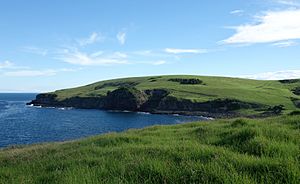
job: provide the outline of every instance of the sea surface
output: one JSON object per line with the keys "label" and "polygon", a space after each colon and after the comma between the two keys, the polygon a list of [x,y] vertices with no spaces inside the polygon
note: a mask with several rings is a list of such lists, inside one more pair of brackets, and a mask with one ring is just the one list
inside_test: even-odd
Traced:
{"label": "sea surface", "polygon": [[157,115],[144,113],[124,112],[113,112],[98,110],[89,110],[66,108],[45,108],[26,106],[26,103],[35,98],[36,94],[24,94],[0,93],[0,148],[11,146],[37,143],[69,140],[111,132],[118,132],[134,128],[141,128],[154,125],[165,125],[176,124],[198,120],[202,120],[206,118],[197,117],[169,115]]}

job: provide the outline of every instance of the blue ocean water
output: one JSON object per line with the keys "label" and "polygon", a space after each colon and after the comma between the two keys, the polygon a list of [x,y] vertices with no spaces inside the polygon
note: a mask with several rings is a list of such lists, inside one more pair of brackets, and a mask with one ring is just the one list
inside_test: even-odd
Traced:
{"label": "blue ocean water", "polygon": [[88,136],[111,132],[118,132],[133,128],[141,128],[153,125],[162,125],[175,124],[192,121],[204,119],[200,117],[176,116],[172,115],[157,115],[141,113],[125,112],[113,112],[97,110],[70,109],[64,108],[42,108],[26,106],[26,103],[35,98],[35,94],[14,94],[0,93],[0,148],[6,147],[12,145],[29,144],[45,142],[62,141],[80,138]]}

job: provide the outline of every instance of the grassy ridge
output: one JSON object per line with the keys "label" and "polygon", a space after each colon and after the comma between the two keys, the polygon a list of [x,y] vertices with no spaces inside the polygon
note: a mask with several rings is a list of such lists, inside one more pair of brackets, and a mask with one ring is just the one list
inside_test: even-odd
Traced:
{"label": "grassy ridge", "polygon": [[114,133],[71,142],[38,145],[22,148],[9,149],[0,151],[0,183],[244,183],[299,183],[300,179],[300,116],[283,116],[274,118],[252,120],[248,119],[221,120],[206,122],[200,122],[168,126],[156,126],[138,130],[132,130],[122,133]]}
{"label": "grassy ridge", "polygon": [[[77,96],[82,97],[105,96],[108,91],[112,91],[123,85],[129,84],[140,90],[155,89],[167,89],[170,93],[170,95],[179,99],[187,99],[196,102],[205,102],[211,100],[229,98],[251,103],[261,104],[269,106],[284,105],[288,112],[295,110],[296,108],[291,98],[300,99],[298,95],[293,94],[291,90],[295,87],[300,87],[300,82],[290,83],[283,83],[279,81],[265,81],[234,78],[218,77],[214,77],[177,75],[175,76],[165,76],[143,77],[119,79],[105,81],[99,82],[85,86],[71,89],[59,90],[53,93],[58,95],[57,99],[62,100]],[[192,85],[181,84],[170,80],[175,78],[188,79],[198,79],[204,82],[202,84]]]}

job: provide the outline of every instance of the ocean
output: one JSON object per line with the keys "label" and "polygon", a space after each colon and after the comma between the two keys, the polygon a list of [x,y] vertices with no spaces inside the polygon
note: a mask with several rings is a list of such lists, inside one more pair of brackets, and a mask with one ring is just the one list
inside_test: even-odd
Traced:
{"label": "ocean", "polygon": [[90,110],[66,108],[46,108],[27,106],[25,104],[35,98],[36,94],[22,93],[0,93],[0,148],[11,146],[31,144],[47,142],[71,140],[110,132],[118,132],[130,129],[139,128],[155,125],[165,125],[176,124],[205,119],[200,117],[168,115],[163,115],[129,112],[114,112],[98,110]]}

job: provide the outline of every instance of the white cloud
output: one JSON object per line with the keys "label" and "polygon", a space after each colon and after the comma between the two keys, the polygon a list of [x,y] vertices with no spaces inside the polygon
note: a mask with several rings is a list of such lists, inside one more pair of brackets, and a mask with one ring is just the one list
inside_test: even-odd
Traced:
{"label": "white cloud", "polygon": [[23,69],[29,69],[29,67],[25,66],[19,66],[14,63],[10,61],[3,61],[5,62],[0,62],[0,70],[4,71],[2,70],[6,69],[4,70],[13,70],[20,69],[18,70]]}
{"label": "white cloud", "polygon": [[56,75],[56,72],[53,70],[19,70],[17,71],[13,71],[2,73],[6,76],[13,77],[29,77],[46,76],[51,76]]}
{"label": "white cloud", "polygon": [[239,15],[244,13],[244,10],[241,10],[237,9],[239,10],[234,10],[229,13],[232,14],[238,14]]}
{"label": "white cloud", "polygon": [[277,0],[276,2],[280,4],[291,6],[300,6],[300,2],[297,0]]}
{"label": "white cloud", "polygon": [[153,51],[151,50],[138,50],[140,51],[135,51],[132,53],[138,55],[143,56],[152,56],[153,55]]}
{"label": "white cloud", "polygon": [[201,54],[209,52],[205,49],[185,49],[171,48],[167,48],[164,50],[166,53],[177,54]]}
{"label": "white cloud", "polygon": [[162,60],[158,60],[160,61],[156,61],[151,64],[153,65],[161,65],[166,64],[166,61]]}
{"label": "white cloud", "polygon": [[24,47],[23,46],[22,51],[29,53],[40,55],[45,56],[48,54],[48,50],[46,49],[36,47],[32,46],[27,46],[29,47]]}
{"label": "white cloud", "polygon": [[91,57],[98,57],[104,54],[104,52],[102,51],[98,51],[93,53],[92,52]]}
{"label": "white cloud", "polygon": [[96,43],[96,42],[100,42],[106,39],[105,38],[101,33],[98,33],[94,32],[87,38],[80,39],[76,42],[78,42],[80,46],[84,46]]}
{"label": "white cloud", "polygon": [[177,59],[180,57],[177,55],[172,54],[174,53],[168,53],[164,50],[136,50],[138,51],[129,52],[133,55],[137,57],[142,57],[140,56],[144,57],[156,59],[163,60],[167,58]]}
{"label": "white cloud", "polygon": [[14,66],[14,64],[12,62],[8,61],[3,61],[5,62],[0,62],[0,69],[2,69],[13,68]]}
{"label": "white cloud", "polygon": [[126,41],[126,35],[127,35],[125,31],[121,31],[117,34],[116,38],[117,36],[117,39],[121,45],[124,45]]}
{"label": "white cloud", "polygon": [[88,66],[107,65],[122,64],[126,64],[128,63],[127,59],[127,55],[124,53],[119,52],[109,53],[104,53],[101,51],[89,54],[76,50],[76,49],[71,51],[71,50],[66,49],[58,59],[59,59],[67,63],[73,64],[75,65]]}
{"label": "white cloud", "polygon": [[61,69],[55,69],[37,70],[20,70],[5,72],[3,74],[4,76],[13,77],[30,77],[47,76],[52,76],[56,75],[60,72],[72,72],[80,70],[78,69],[71,69],[63,68]]}
{"label": "white cloud", "polygon": [[271,45],[282,48],[286,47],[289,47],[298,45],[298,43],[294,41],[284,41],[282,42],[277,42]]}
{"label": "white cloud", "polygon": [[300,9],[293,9],[295,10],[273,11],[264,13],[264,15],[255,17],[255,24],[250,24],[242,25],[235,27],[236,33],[232,36],[220,42],[227,44],[245,44],[264,43],[268,43],[284,41],[289,40],[300,39]]}
{"label": "white cloud", "polygon": [[300,78],[300,70],[284,70],[282,71],[270,72],[262,73],[251,75],[240,76],[240,77],[245,78],[260,80],[275,80],[292,79],[296,79]]}

